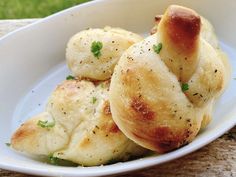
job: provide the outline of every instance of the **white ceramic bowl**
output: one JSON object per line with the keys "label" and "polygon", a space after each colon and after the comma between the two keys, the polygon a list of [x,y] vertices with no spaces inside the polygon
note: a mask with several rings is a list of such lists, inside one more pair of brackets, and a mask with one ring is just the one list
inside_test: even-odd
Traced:
{"label": "white ceramic bowl", "polygon": [[235,117],[236,111],[236,80],[231,79],[230,84],[227,90],[219,100],[215,108],[213,121],[205,130],[201,132],[193,142],[186,146],[172,152],[162,155],[144,158],[127,162],[110,165],[95,167],[63,167],[55,166],[43,163],[17,153],[4,144],[9,141],[11,134],[26,118],[43,110],[48,96],[57,84],[64,79],[69,73],[65,63],[65,47],[68,40],[75,33],[88,27],[103,27],[106,25],[120,27],[142,34],[147,33],[153,25],[153,17],[157,14],[162,14],[168,5],[174,3],[192,8],[210,20],[215,27],[223,48],[230,57],[233,70],[232,76],[236,77],[235,69],[236,67],[236,37],[235,33],[236,5],[236,0],[219,1],[211,0],[201,0],[195,1],[191,0],[98,0],[63,11],[20,29],[7,35],[0,40],[0,79],[1,83],[0,92],[0,98],[1,102],[0,109],[0,168],[32,174],[52,176],[96,176],[114,174],[138,169],[162,163],[180,157],[193,151],[209,143],[221,135],[235,125],[236,121]]}

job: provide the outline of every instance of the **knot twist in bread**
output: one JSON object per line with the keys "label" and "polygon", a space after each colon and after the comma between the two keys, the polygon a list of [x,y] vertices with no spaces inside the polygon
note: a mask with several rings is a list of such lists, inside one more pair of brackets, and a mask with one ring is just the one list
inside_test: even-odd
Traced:
{"label": "knot twist in bread", "polygon": [[[217,40],[212,32],[211,26],[204,27],[204,31],[201,31],[201,18],[197,13],[190,9],[174,5],[169,7],[159,22],[155,34],[132,46],[124,53],[116,66],[111,80],[110,93],[111,111],[115,122],[124,134],[133,141],[146,148],[162,153],[175,149],[190,142],[195,138],[201,127],[205,127],[210,122],[212,109],[214,101],[224,88],[226,83],[228,72],[226,61],[215,43]],[[159,45],[163,46],[157,51],[154,49]],[[214,43],[212,46],[210,42]]]}

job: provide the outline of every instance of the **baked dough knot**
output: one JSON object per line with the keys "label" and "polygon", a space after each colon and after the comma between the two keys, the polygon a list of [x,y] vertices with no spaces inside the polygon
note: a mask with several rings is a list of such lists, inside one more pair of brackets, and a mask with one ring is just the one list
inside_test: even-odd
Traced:
{"label": "baked dough knot", "polygon": [[190,9],[175,5],[168,7],[164,15],[159,18],[155,33],[142,41],[132,46],[124,53],[116,66],[111,80],[110,95],[111,111],[115,122],[124,134],[139,145],[159,153],[167,152],[182,146],[192,141],[196,136],[200,129],[208,125],[212,116],[212,107],[216,98],[221,94],[225,87],[229,73],[227,58],[224,56],[219,48],[217,39],[214,34],[212,26],[204,20],[204,25],[202,25],[201,18],[196,12]]}
{"label": "baked dough knot", "polygon": [[[57,87],[51,94],[45,111],[29,119],[16,130],[11,139],[11,146],[16,150],[35,155],[51,155],[52,158],[68,160],[86,166],[91,166],[105,164],[117,161],[123,161],[127,160],[131,157],[138,157],[143,155],[148,151],[127,138],[119,129],[114,122],[110,111],[109,94],[110,78],[113,72],[114,67],[125,50],[133,44],[142,40],[142,37],[134,33],[118,28],[105,27],[104,29],[90,29],[82,31],[76,34],[69,40],[66,51],[67,64],[75,77],[71,76],[60,84]],[[91,46],[94,41],[102,44],[101,51],[101,55],[98,59],[91,51]]]}

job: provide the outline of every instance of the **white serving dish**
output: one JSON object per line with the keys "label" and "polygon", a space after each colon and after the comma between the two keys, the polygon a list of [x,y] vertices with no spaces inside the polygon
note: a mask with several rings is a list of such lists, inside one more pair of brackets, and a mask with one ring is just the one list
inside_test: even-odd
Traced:
{"label": "white serving dish", "polygon": [[236,0],[221,1],[209,0],[201,0],[195,1],[191,0],[97,0],[89,3],[74,7],[43,19],[9,34],[0,39],[0,78],[1,82],[0,93],[1,104],[0,109],[0,168],[31,174],[51,176],[97,176],[122,173],[147,167],[169,161],[187,154],[200,148],[217,138],[236,124],[236,96],[235,92],[236,88],[236,81],[231,78],[229,87],[217,103],[214,113],[214,117],[211,123],[205,130],[201,132],[193,142],[186,146],[172,152],[162,155],[144,158],[127,162],[95,167],[63,167],[55,166],[43,163],[17,153],[5,145],[9,140],[12,133],[24,120],[30,116],[43,110],[48,96],[57,84],[64,79],[69,73],[64,61],[65,47],[68,40],[72,35],[81,30],[91,27],[103,27],[107,25],[124,28],[138,33],[147,34],[153,24],[153,17],[157,14],[162,14],[165,8],[170,4],[174,4],[184,5],[194,9],[212,22],[221,41],[222,48],[228,53],[233,70],[232,77],[236,77],[235,69],[236,67],[236,37],[235,32],[236,26],[235,22],[236,16]]}

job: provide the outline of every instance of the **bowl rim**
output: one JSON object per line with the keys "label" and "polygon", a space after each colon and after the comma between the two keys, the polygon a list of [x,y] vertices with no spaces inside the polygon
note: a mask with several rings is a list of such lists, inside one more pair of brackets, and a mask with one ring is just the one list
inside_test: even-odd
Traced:
{"label": "bowl rim", "polygon": [[[132,171],[139,170],[156,165],[168,162],[176,159],[191,153],[212,142],[217,138],[221,136],[227,131],[235,126],[236,122],[233,124],[230,119],[222,125],[226,125],[215,133],[215,130],[210,130],[211,136],[207,136],[202,138],[203,140],[197,142],[195,146],[189,148],[189,144],[183,147],[174,151],[161,155],[164,156],[168,156],[160,159],[159,160],[158,156],[151,157],[147,157],[144,159],[139,159],[125,162],[121,162],[114,164],[102,166],[86,167],[70,167],[54,166],[50,165],[50,170],[46,169],[41,169],[30,166],[13,165],[0,161],[0,167],[3,169],[35,175],[53,176],[57,174],[74,177],[79,176],[83,177],[98,176],[113,175],[111,174],[126,173]],[[110,167],[118,165],[118,169],[117,167]],[[193,143],[197,141],[193,141]],[[34,165],[37,166],[39,165]]]}
{"label": "bowl rim", "polygon": [[[110,175],[120,173],[124,173],[140,169],[142,169],[163,163],[176,159],[197,150],[213,141],[222,135],[227,131],[236,125],[236,119],[231,118],[227,120],[222,124],[218,126],[222,127],[217,131],[211,130],[208,132],[209,136],[204,137],[200,137],[200,140],[191,142],[196,144],[192,146],[187,145],[181,148],[163,155],[164,157],[160,159],[156,157],[148,157],[141,159],[120,163],[110,165],[90,167],[69,167],[53,166],[49,166],[50,170],[47,168],[36,168],[37,164],[33,166],[27,166],[5,163],[7,162],[0,161],[0,168],[13,171],[29,174],[37,175],[54,176],[58,174],[68,176],[97,176]],[[21,31],[41,23],[48,22],[51,18],[62,15],[74,9],[78,9],[94,5],[101,2],[112,1],[117,1],[115,0],[95,0],[97,1],[92,1],[81,4],[64,10],[56,13],[47,17],[37,20],[37,21],[15,30],[7,34],[0,38],[0,43],[7,39],[9,37]]]}

